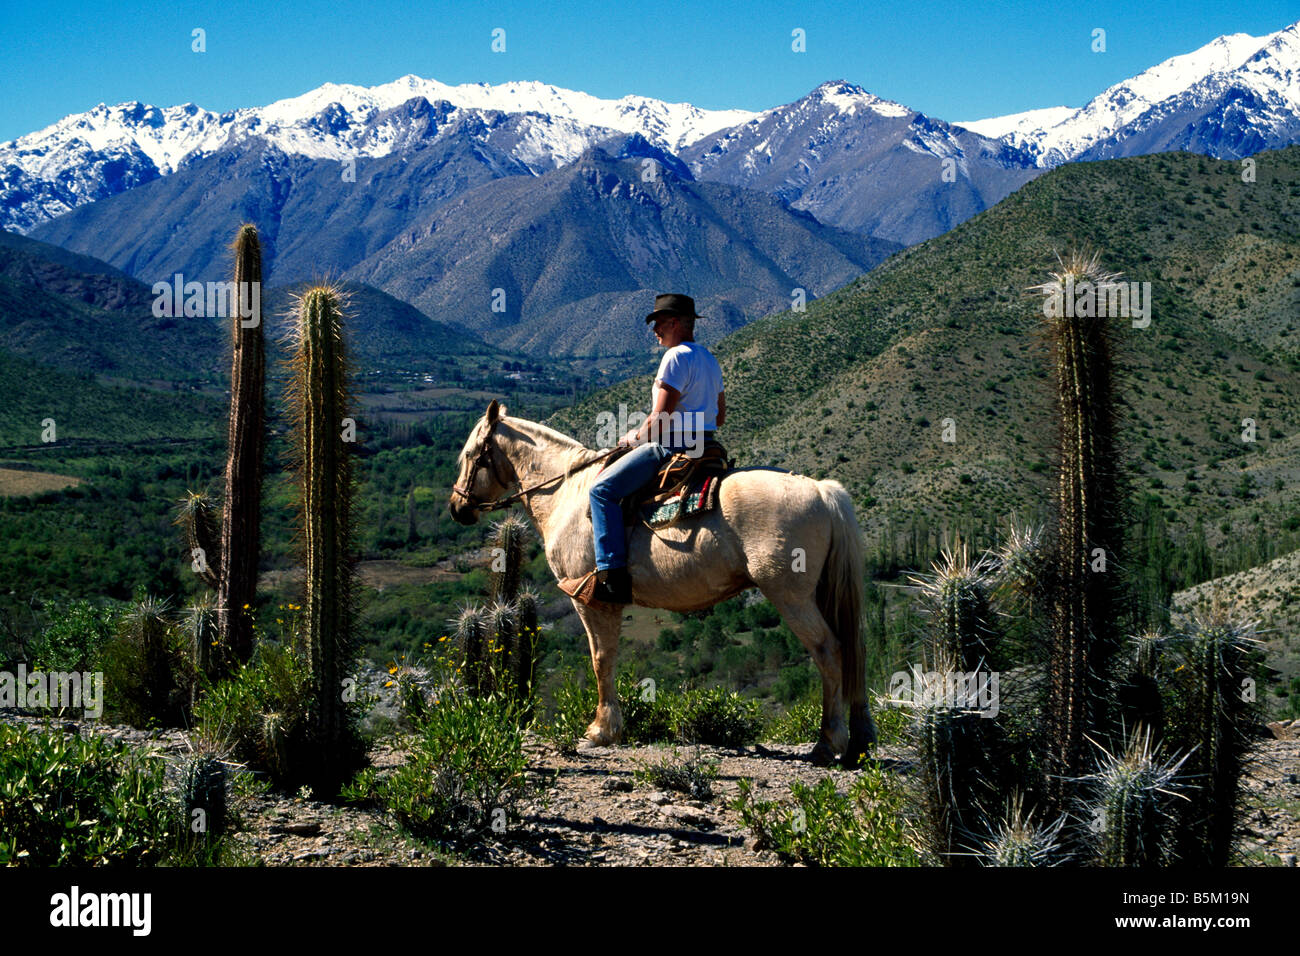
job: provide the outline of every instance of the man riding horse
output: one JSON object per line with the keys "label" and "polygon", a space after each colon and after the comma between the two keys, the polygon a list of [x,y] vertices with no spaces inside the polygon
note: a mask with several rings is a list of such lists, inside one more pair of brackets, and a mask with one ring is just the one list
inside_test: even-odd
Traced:
{"label": "man riding horse", "polygon": [[656,296],[655,309],[644,320],[652,326],[660,347],[666,348],[652,387],[652,410],[646,421],[623,437],[619,444],[634,448],[605,469],[590,491],[591,517],[594,531],[597,577],[594,599],[613,605],[625,605],[632,602],[621,500],[643,486],[672,454],[703,447],[726,418],[721,366],[707,348],[694,341],[695,305],[692,297],[676,293]]}

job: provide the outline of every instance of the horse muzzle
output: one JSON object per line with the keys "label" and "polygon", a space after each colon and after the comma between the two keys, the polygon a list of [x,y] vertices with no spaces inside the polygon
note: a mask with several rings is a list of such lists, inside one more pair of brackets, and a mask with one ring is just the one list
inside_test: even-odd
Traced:
{"label": "horse muzzle", "polygon": [[476,524],[478,517],[477,508],[466,498],[456,491],[449,500],[449,511],[452,517],[457,523],[468,526]]}

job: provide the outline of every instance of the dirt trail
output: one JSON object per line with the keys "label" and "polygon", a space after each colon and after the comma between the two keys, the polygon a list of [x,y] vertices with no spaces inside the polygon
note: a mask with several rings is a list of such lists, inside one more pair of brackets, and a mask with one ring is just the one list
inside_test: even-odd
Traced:
{"label": "dirt trail", "polygon": [[[548,744],[530,735],[527,748],[533,793],[521,804],[521,821],[512,821],[506,833],[465,848],[460,858],[451,858],[407,836],[380,810],[338,807],[301,796],[239,788],[230,801],[241,824],[234,838],[239,847],[271,866],[569,865],[590,866],[727,865],[765,866],[782,864],[770,851],[759,851],[732,807],[739,779],[753,779],[759,800],[785,800],[795,780],[813,784],[829,774],[843,790],[855,772],[814,767],[803,759],[810,745],[766,744],[738,749],[699,747],[699,757],[719,762],[711,800],[691,800],[684,794],[659,792],[634,779],[634,771],[671,755],[674,748],[664,745],[588,748],[566,758]],[[1300,851],[1300,728],[1279,730],[1289,739],[1261,739],[1246,783],[1248,810],[1241,846],[1249,865],[1295,865]],[[70,723],[57,721],[52,724],[83,735],[96,734],[155,751],[177,762],[190,751],[184,731],[144,731],[94,722]],[[404,757],[394,740],[371,749],[372,762],[380,771],[400,765]],[[888,771],[905,775],[911,771],[906,749],[882,746],[877,754]],[[45,719],[4,714],[0,718],[38,727]],[[680,747],[682,758],[695,749]]]}

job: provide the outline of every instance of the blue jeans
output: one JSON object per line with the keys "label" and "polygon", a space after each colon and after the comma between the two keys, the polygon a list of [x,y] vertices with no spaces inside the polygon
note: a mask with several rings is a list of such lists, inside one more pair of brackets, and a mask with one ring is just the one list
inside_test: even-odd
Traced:
{"label": "blue jeans", "polygon": [[667,448],[657,443],[646,443],[632,449],[603,471],[590,492],[590,500],[595,543],[596,569],[601,570],[627,566],[625,531],[620,501],[637,490],[653,476],[663,462],[676,452],[686,448]]}

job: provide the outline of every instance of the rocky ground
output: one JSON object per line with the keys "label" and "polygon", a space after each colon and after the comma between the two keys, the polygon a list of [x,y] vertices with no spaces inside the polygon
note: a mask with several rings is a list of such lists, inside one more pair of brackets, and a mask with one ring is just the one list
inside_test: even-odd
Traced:
{"label": "rocky ground", "polygon": [[[674,754],[670,746],[592,747],[566,757],[538,738],[528,738],[531,796],[523,803],[522,820],[510,824],[506,833],[450,856],[406,835],[379,810],[340,807],[313,800],[309,794],[279,794],[255,783],[250,774],[236,774],[231,801],[238,825],[234,840],[244,861],[272,866],[575,865],[581,866],[782,865],[772,852],[758,850],[731,805],[741,779],[753,779],[758,799],[777,800],[787,797],[795,780],[814,784],[828,774],[847,786],[852,771],[816,768],[803,759],[810,746],[767,744],[739,749],[700,747],[698,757],[717,762],[717,776],[710,799],[691,799],[682,793],[657,791],[635,778],[635,771]],[[1273,736],[1259,741],[1247,782],[1248,815],[1240,846],[1247,865],[1295,866],[1300,852],[1300,723],[1271,725]],[[88,721],[79,724],[55,722],[67,732],[101,735],[155,751],[178,765],[191,747],[184,731],[145,731]],[[373,748],[371,758],[380,772],[403,762],[399,736]],[[907,753],[902,747],[882,747],[877,754],[888,771],[904,775],[911,771]],[[45,719],[7,714],[0,718],[39,726]],[[678,748],[677,757],[692,755],[696,748]]]}

